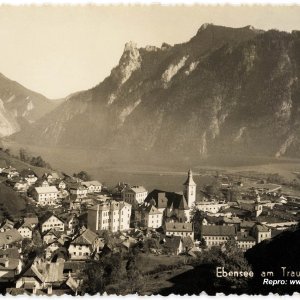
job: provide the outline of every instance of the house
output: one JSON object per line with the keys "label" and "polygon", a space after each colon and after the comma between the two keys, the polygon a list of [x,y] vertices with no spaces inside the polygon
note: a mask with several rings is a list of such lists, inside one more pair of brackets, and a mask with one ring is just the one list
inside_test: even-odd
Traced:
{"label": "house", "polygon": [[59,240],[56,240],[51,243],[47,244],[47,245],[44,251],[45,255],[45,257],[47,260],[51,259],[55,252],[63,246],[63,242],[62,239],[57,239]]}
{"label": "house", "polygon": [[62,180],[58,183],[58,186],[57,184],[58,189],[64,189],[62,190],[66,189],[66,185],[67,186],[65,182]]}
{"label": "house", "polygon": [[60,239],[62,235],[62,232],[60,231],[56,231],[55,229],[51,229],[48,231],[46,231],[45,235],[44,233],[42,239],[44,244],[48,244],[47,245],[52,243]]}
{"label": "house", "polygon": [[22,235],[19,233],[17,229],[14,228],[0,233],[0,249],[9,249],[19,245],[20,248],[20,245],[23,239]]}
{"label": "house", "polygon": [[26,192],[28,190],[29,186],[28,182],[26,180],[18,179],[16,178],[17,179],[12,178],[14,179],[11,179],[9,184],[12,185],[14,190],[20,192]]}
{"label": "house", "polygon": [[250,235],[241,233],[242,232],[238,232],[236,241],[238,246],[242,251],[246,251],[256,245],[256,239]]}
{"label": "house", "polygon": [[156,208],[155,206],[150,203],[144,203],[143,205],[139,206],[137,210],[135,212],[135,220],[142,226],[148,227],[151,228],[158,228],[162,226],[163,213]]}
{"label": "house", "polygon": [[188,223],[170,222],[166,222],[164,226],[164,229],[166,236],[176,236],[185,237],[189,236],[193,241],[194,239],[193,223]]}
{"label": "house", "polygon": [[132,205],[133,205],[136,203],[140,204],[143,203],[146,198],[148,194],[148,191],[142,186],[130,186],[132,187],[126,186],[122,192],[123,201],[124,201]]}
{"label": "house", "polygon": [[164,248],[164,252],[165,252],[170,255],[178,255],[183,252],[184,249],[183,248],[182,238],[178,236],[166,236],[163,242],[164,242],[163,246]]}
{"label": "house", "polygon": [[19,174],[16,169],[10,166],[10,167],[3,169],[1,173],[2,175],[3,176],[9,179],[14,177],[18,177],[19,175]]}
{"label": "house", "polygon": [[33,185],[38,180],[38,176],[36,175],[34,171],[33,171],[29,168],[30,169],[25,169],[20,172],[20,177],[22,177],[28,184],[29,185]]}
{"label": "house", "polygon": [[57,174],[59,173],[53,172],[49,173],[44,173],[42,177],[42,178],[46,180],[51,184],[52,184],[61,179],[59,175]]}
{"label": "house", "polygon": [[72,183],[74,184],[69,184],[69,191],[71,195],[76,195],[78,197],[83,198],[87,196],[88,189],[84,186],[79,183]]}
{"label": "house", "polygon": [[190,216],[190,209],[187,203],[186,197],[182,194],[171,192],[167,192],[159,190],[154,190],[150,192],[144,202],[154,205],[163,215],[163,221],[168,219],[172,219],[180,222],[184,222],[189,220]]}
{"label": "house", "polygon": [[1,224],[0,228],[0,232],[5,232],[14,228],[15,224],[14,222],[8,219],[7,219]]}
{"label": "house", "polygon": [[44,179],[38,179],[35,184],[36,187],[49,187],[50,185],[48,181]]}
{"label": "house", "polygon": [[102,184],[98,181],[85,181],[81,183],[86,189],[87,187],[87,193],[91,194],[94,193],[100,193],[102,189]]}
{"label": "house", "polygon": [[20,234],[24,239],[32,239],[33,230],[34,229],[30,227],[32,226],[26,224],[26,223],[23,222],[18,224],[17,223],[16,228]]}
{"label": "house", "polygon": [[87,225],[89,229],[95,232],[102,230],[108,230],[113,232],[120,231],[128,230],[130,226],[131,209],[131,205],[123,201],[118,202],[114,200],[109,200],[109,201],[96,205],[88,209],[88,216]]}
{"label": "house", "polygon": [[45,232],[51,229],[55,229],[57,231],[63,232],[65,228],[65,225],[63,221],[58,217],[52,214],[47,214],[40,218],[41,233]]}
{"label": "house", "polygon": [[60,286],[65,280],[63,273],[64,266],[64,262],[59,261],[57,262],[47,262],[40,260],[35,260],[31,267],[26,270],[19,278],[16,282],[16,289],[23,289],[33,294],[41,295],[42,294],[46,294],[51,295],[55,286]]}
{"label": "house", "polygon": [[202,237],[205,241],[208,248],[212,247],[213,246],[220,246],[225,243],[229,240],[231,239],[235,239],[237,235],[235,226],[223,225],[203,225],[202,228],[201,233]]}
{"label": "house", "polygon": [[34,216],[30,216],[24,217],[23,221],[26,226],[28,226],[33,229],[39,224],[38,217],[33,215]]}
{"label": "house", "polygon": [[0,250],[0,283],[9,282],[15,281],[14,280],[16,275],[17,275],[21,272],[22,268],[22,262],[18,248],[12,248],[10,249]]}
{"label": "house", "polygon": [[69,200],[70,200],[70,204],[69,208],[71,211],[74,210],[79,210],[79,211],[81,210],[82,202],[83,202],[82,198],[78,197],[76,196],[78,195],[70,195]]}
{"label": "house", "polygon": [[88,229],[86,229],[86,230],[73,240],[70,244],[68,251],[71,259],[74,260],[84,260],[90,258],[92,254],[96,251],[97,253],[99,250],[99,238],[97,234],[92,231]]}
{"label": "house", "polygon": [[54,186],[50,186],[46,187],[35,187],[34,191],[33,192],[33,198],[37,201],[38,205],[44,206],[47,205],[55,205],[57,200],[58,191],[56,187]]}
{"label": "house", "polygon": [[255,224],[252,229],[252,230],[251,234],[256,238],[256,242],[259,243],[264,240],[272,238],[271,237],[271,229],[266,226],[262,224]]}
{"label": "house", "polygon": [[71,235],[74,234],[79,227],[79,220],[76,214],[72,214],[70,215],[69,215],[65,222],[66,224],[66,230],[67,234]]}
{"label": "house", "polygon": [[229,206],[227,203],[223,203],[216,201],[203,201],[201,202],[197,202],[196,207],[201,211],[208,213],[215,214],[226,208],[230,207]]}

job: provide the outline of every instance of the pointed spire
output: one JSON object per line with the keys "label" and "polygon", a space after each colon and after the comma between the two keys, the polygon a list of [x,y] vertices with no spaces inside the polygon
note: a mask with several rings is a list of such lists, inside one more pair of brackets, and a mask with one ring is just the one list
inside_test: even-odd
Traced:
{"label": "pointed spire", "polygon": [[193,174],[191,169],[189,169],[188,173],[188,177],[184,184],[182,185],[196,185],[193,179]]}

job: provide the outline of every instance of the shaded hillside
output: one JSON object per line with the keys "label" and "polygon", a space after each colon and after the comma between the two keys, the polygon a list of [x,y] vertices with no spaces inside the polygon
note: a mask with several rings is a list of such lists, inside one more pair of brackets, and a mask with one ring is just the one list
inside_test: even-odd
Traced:
{"label": "shaded hillside", "polygon": [[[263,241],[247,251],[245,255],[253,270],[255,275],[254,279],[251,283],[251,290],[254,293],[267,293],[271,292],[275,293],[284,294],[295,292],[295,291],[300,292],[300,284],[293,285],[288,281],[291,279],[300,279],[300,277],[287,276],[283,276],[283,272],[282,267],[286,267],[286,271],[296,271],[300,274],[300,228],[296,228],[293,230],[287,230],[278,235],[270,240]],[[264,278],[273,279],[287,280],[287,284],[281,284],[273,286],[263,284],[263,278],[260,273],[270,271],[274,272],[274,277],[270,276]]]}
{"label": "shaded hillside", "polygon": [[32,91],[24,87],[18,83],[9,79],[0,73],[0,137],[9,135],[20,130],[39,119],[47,113],[51,111],[61,103],[61,101],[56,101],[50,100],[38,93]]}
{"label": "shaded hillside", "polygon": [[10,188],[4,184],[0,182],[0,220],[1,222],[3,217],[13,218],[17,218],[21,216],[22,212],[25,208],[26,207],[26,203],[24,199],[18,194]]}
{"label": "shaded hillside", "polygon": [[119,63],[102,83],[92,89],[71,95],[61,106],[13,138],[22,143],[31,142],[41,145],[52,145],[99,149],[103,156],[143,161],[147,158],[173,161],[205,158],[224,154],[253,156],[258,155],[277,157],[285,155],[299,157],[300,109],[300,88],[299,84],[300,58],[300,32],[289,33],[272,30],[265,32],[250,27],[234,28],[204,24],[189,42],[172,46],[164,44],[159,48],[150,46],[139,48],[133,43],[127,43]]}
{"label": "shaded hillside", "polygon": [[10,155],[6,153],[2,150],[0,148],[0,161],[5,161],[7,166],[11,166],[15,168],[19,171],[30,168],[32,170],[36,173],[38,177],[41,177],[44,173],[52,171],[46,168],[44,168],[38,167],[22,161],[18,158],[14,156]]}

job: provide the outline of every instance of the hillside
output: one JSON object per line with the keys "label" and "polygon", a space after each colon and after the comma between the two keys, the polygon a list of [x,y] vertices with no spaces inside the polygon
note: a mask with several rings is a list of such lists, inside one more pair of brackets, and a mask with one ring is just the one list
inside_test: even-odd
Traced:
{"label": "hillside", "polygon": [[47,113],[51,111],[59,105],[63,101],[59,100],[50,100],[43,96],[24,87],[18,83],[9,79],[0,73],[0,137],[7,136],[24,128],[30,124],[36,121]]}
{"label": "hillside", "polygon": [[[287,230],[278,235],[270,240],[263,241],[247,251],[245,255],[251,265],[254,272],[257,276],[255,276],[250,288],[255,293],[266,294],[270,292],[282,294],[291,294],[294,292],[299,292],[300,290],[299,284],[293,285],[289,283],[285,285],[282,284],[273,286],[269,285],[263,285],[263,278],[259,275],[263,272],[270,271],[274,272],[274,277],[268,276],[265,278],[281,280],[298,279],[300,277],[291,276],[287,276],[287,271],[295,271],[299,272],[300,268],[300,259],[299,255],[300,247],[300,228],[295,228],[292,230]],[[285,276],[283,273],[282,267],[285,267]]]}
{"label": "hillside", "polygon": [[[10,217],[17,218],[22,214],[22,210],[24,210],[26,206],[26,202],[23,197],[9,187],[5,185],[6,178],[0,177],[0,222],[2,217],[7,213]],[[0,160],[1,164],[5,162],[7,166],[11,166],[15,168],[19,171],[30,168],[32,170],[40,177],[45,173],[50,171],[49,169],[37,167],[26,163],[15,157],[6,153],[2,150],[0,150]]]}
{"label": "hillside", "polygon": [[300,109],[300,87],[299,83],[300,61],[300,33],[296,31],[289,33],[272,30],[264,32],[249,26],[241,28],[229,28],[205,23],[188,42],[171,46],[164,43],[160,48],[151,46],[139,48],[132,42],[126,44],[118,65],[104,81],[90,90],[79,92],[69,96],[63,104],[24,130],[11,137],[16,141],[24,144],[29,142],[36,145],[57,146],[76,148],[97,149],[106,160],[114,158],[138,162],[146,159],[154,161],[193,161],[230,154],[231,155],[278,157],[284,156],[299,157]]}

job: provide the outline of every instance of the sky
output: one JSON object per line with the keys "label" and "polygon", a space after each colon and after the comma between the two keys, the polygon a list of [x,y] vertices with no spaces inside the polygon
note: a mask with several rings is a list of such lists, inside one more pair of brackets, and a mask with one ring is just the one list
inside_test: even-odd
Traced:
{"label": "sky", "polygon": [[200,26],[204,23],[211,23],[233,27],[239,27],[250,25],[260,29],[270,29],[274,28],[285,31],[300,30],[300,6],[236,6],[209,6],[205,5],[187,6],[162,6],[158,5],[144,6],[140,5],[82,6],[46,6],[0,6],[0,72],[7,77],[20,83],[28,88],[41,93],[52,99],[62,98],[74,92],[90,88],[96,85],[109,75],[112,68],[117,65],[127,41],[134,41],[140,48],[149,45],[161,46],[163,42],[173,44],[185,42],[195,35]]}

